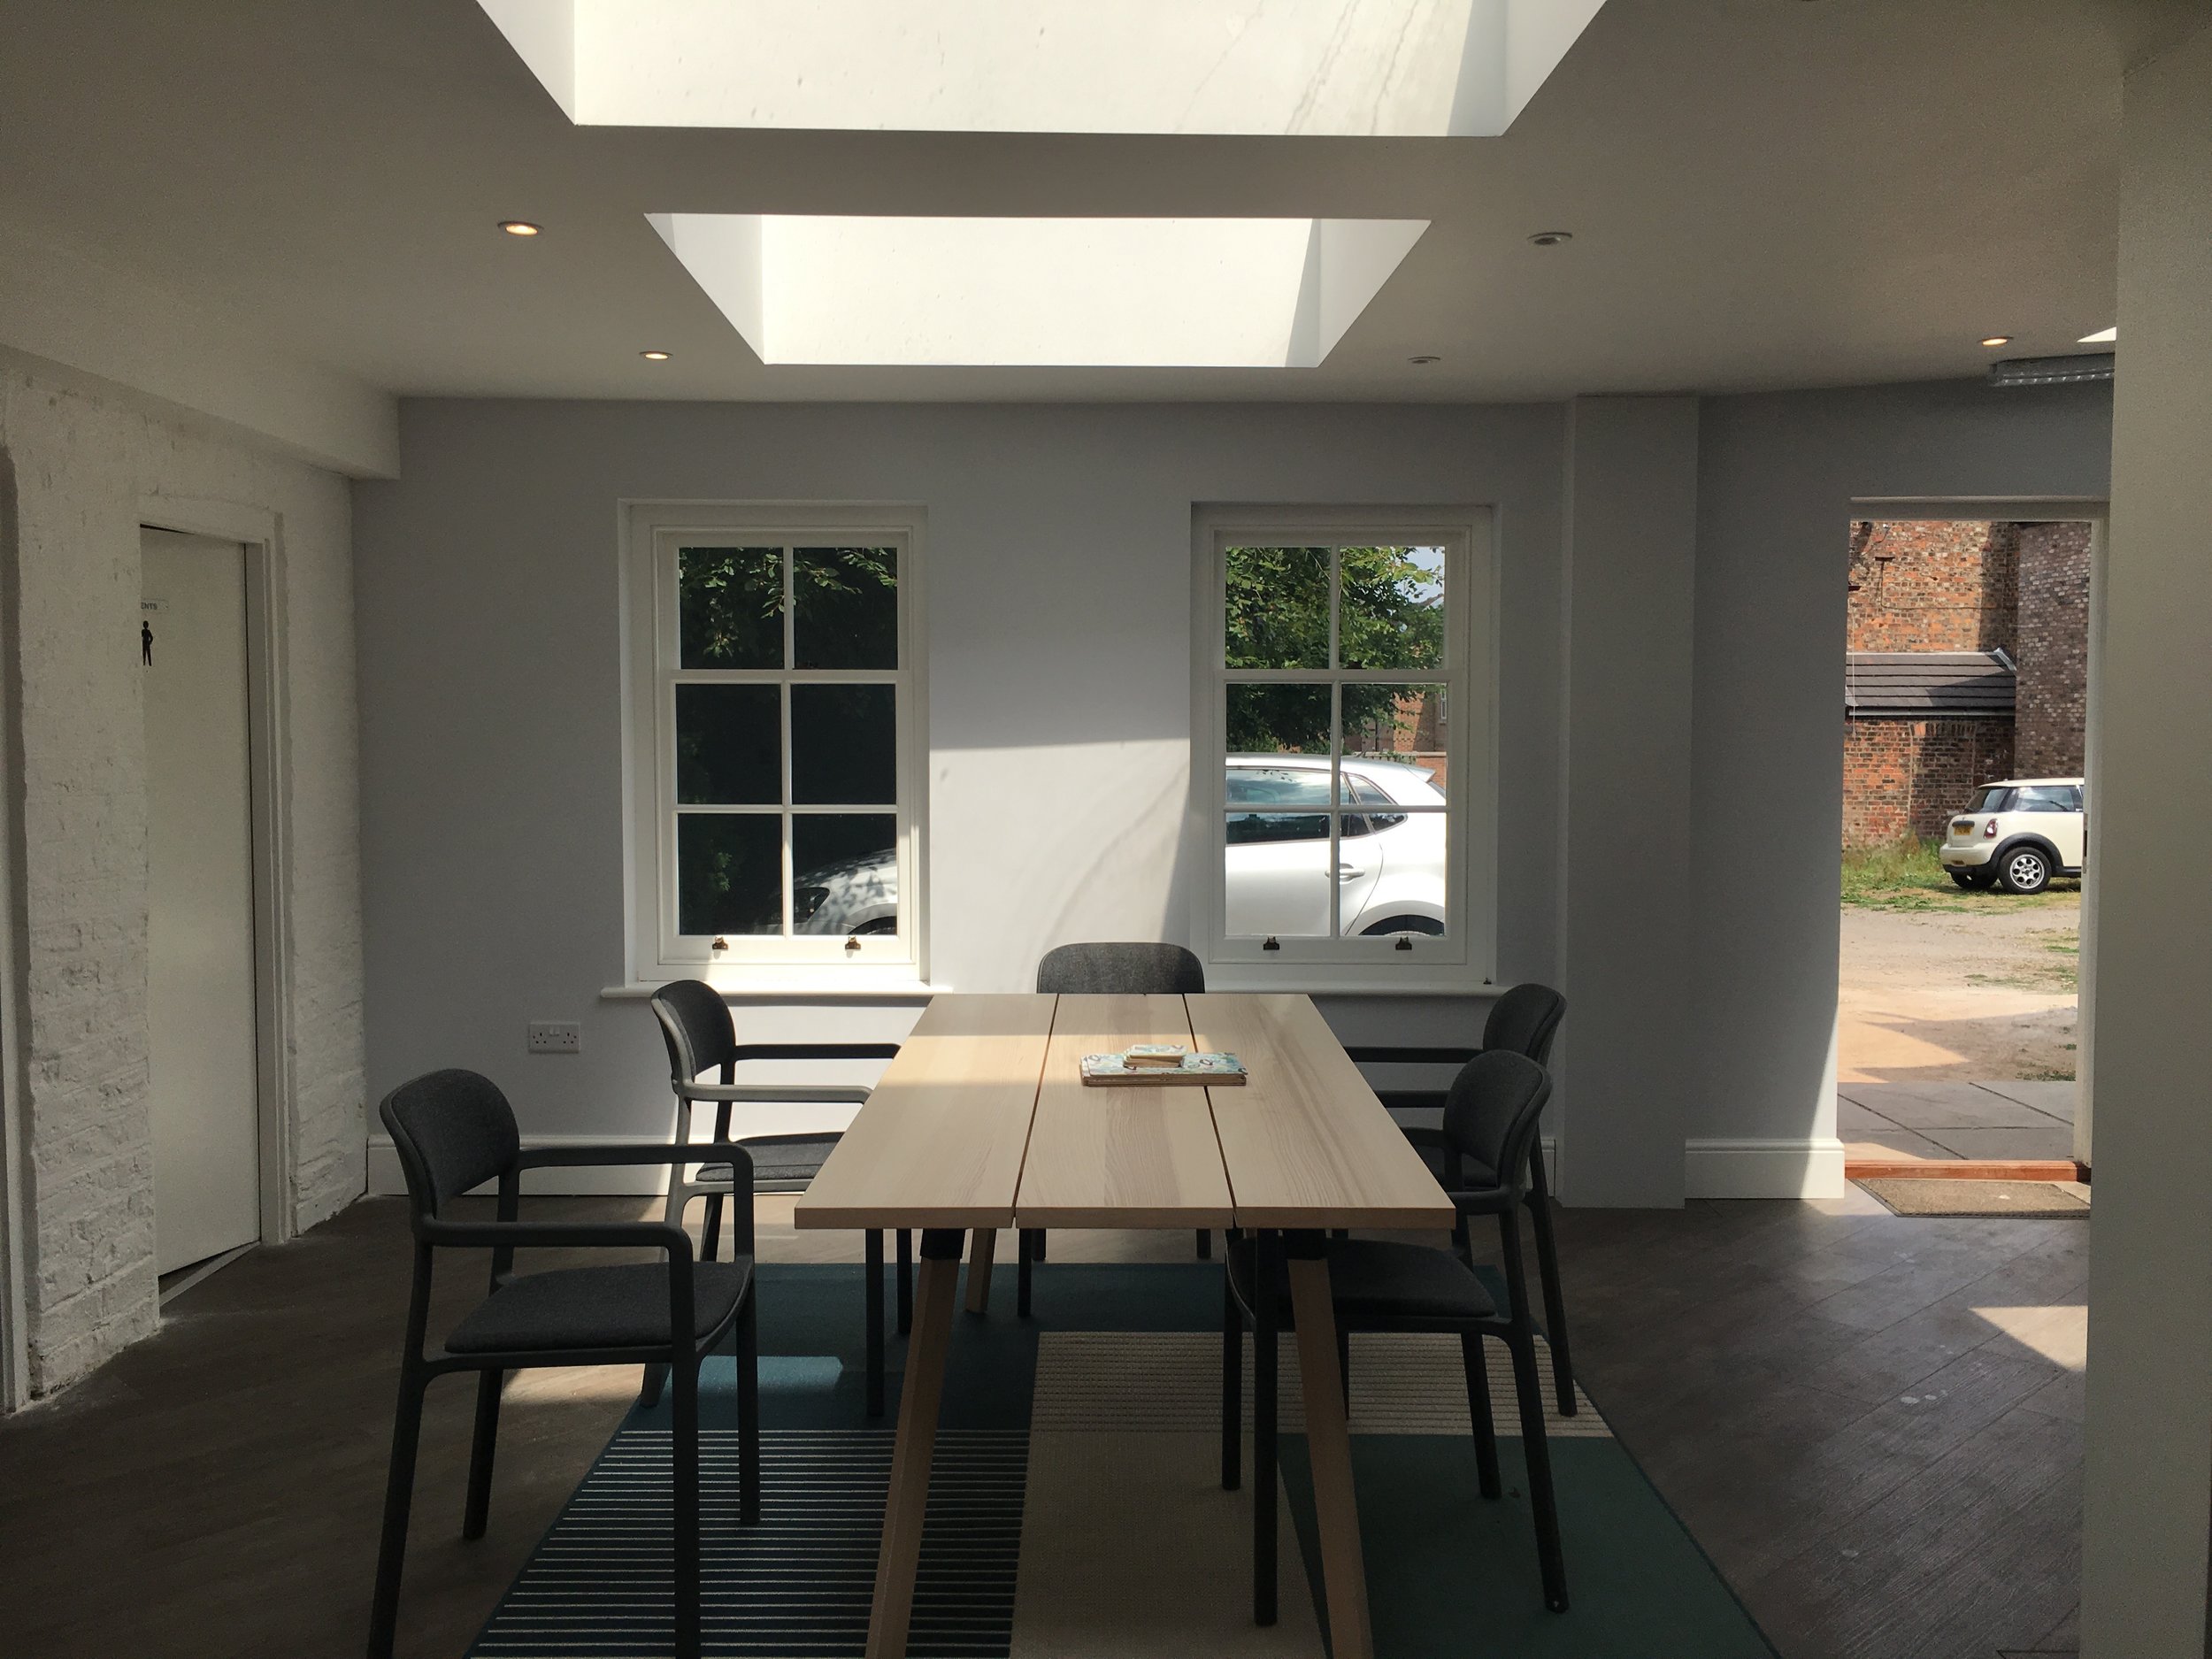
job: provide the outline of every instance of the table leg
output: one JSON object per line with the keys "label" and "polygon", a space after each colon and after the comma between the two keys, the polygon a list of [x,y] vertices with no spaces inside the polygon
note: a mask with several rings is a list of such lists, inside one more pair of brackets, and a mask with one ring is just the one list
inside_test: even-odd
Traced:
{"label": "table leg", "polygon": [[1348,1434],[1325,1242],[1317,1233],[1290,1236],[1288,1266],[1309,1450],[1333,1659],[1371,1659],[1372,1644]]}
{"label": "table leg", "polygon": [[996,1235],[995,1228],[976,1228],[973,1233],[969,1263],[965,1306],[968,1312],[980,1315],[987,1312]]}
{"label": "table leg", "polygon": [[929,1230],[923,1233],[913,1330],[908,1352],[865,1653],[867,1659],[902,1659],[906,1655],[926,1507],[957,1286],[962,1239],[959,1231]]}

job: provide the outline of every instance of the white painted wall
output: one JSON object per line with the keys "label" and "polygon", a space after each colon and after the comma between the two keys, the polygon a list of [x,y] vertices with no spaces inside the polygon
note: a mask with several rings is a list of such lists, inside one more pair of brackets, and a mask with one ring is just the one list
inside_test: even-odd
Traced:
{"label": "white painted wall", "polygon": [[[372,1096],[434,1064],[468,1064],[502,1082],[530,1134],[665,1134],[670,1121],[664,1057],[649,1010],[598,995],[626,974],[617,499],[630,497],[912,501],[926,505],[933,980],[964,990],[1026,989],[1042,951],[1069,939],[1185,936],[1196,856],[1185,812],[1189,731],[1191,511],[1194,502],[1496,503],[1503,588],[1500,965],[1514,978],[1551,975],[1560,411],[1554,409],[680,405],[421,402],[403,404],[401,480],[357,488]],[[911,1006],[741,1010],[748,1030],[901,1034]],[[1425,999],[1356,1014],[1362,1033],[1463,1036],[1480,1017],[1463,999]],[[580,1056],[526,1056],[526,1020],[580,1019]]]}
{"label": "white painted wall", "polygon": [[[928,508],[933,979],[965,990],[1025,988],[1041,952],[1069,938],[1178,936],[1197,872],[1186,828],[1189,518],[1194,502],[1495,503],[1502,578],[1499,962],[1503,979],[1575,979],[1559,946],[1563,724],[1563,408],[646,404],[414,401],[403,405],[403,477],[357,486],[371,1098],[431,1065],[469,1064],[501,1081],[533,1136],[660,1135],[670,1125],[661,1045],[643,1006],[599,995],[626,972],[618,510],[621,497],[915,501]],[[1685,1071],[1660,1131],[1626,1084],[1570,1093],[1554,1132],[1601,1161],[1647,1133],[1692,1144],[1680,1192],[1666,1178],[1590,1194],[1614,1202],[1796,1193],[1824,1179],[1813,1152],[1832,1144],[1845,525],[1856,495],[2102,495],[2109,403],[2101,388],[2010,392],[1939,385],[1701,402],[1692,452],[1678,402],[1627,422],[1586,474],[1583,519],[1625,588],[1594,575],[1584,615],[1609,618],[1591,649],[1640,653],[1583,741],[1633,758],[1636,683],[1689,696],[1689,755],[1671,726],[1665,752],[1687,773],[1686,853],[1654,852],[1633,815],[1596,810],[1573,853],[1586,869],[1658,867],[1606,897],[1642,953],[1570,1019],[1568,1077],[1576,1043],[1632,1056],[1640,1031],[1677,1029]],[[1471,999],[1330,999],[1322,1005],[1347,1041],[1463,1040],[1481,1017]],[[852,1037],[902,1033],[911,1004],[766,1004],[740,1010],[747,1030]],[[1635,593],[1647,557],[1695,588],[1638,637]],[[525,1056],[530,1018],[580,1020],[580,1056]],[[1695,572],[1686,567],[1683,522],[1694,501]]]}
{"label": "white painted wall", "polygon": [[1566,478],[1563,883],[1561,897],[1563,979],[1571,1010],[1555,1057],[1569,1134],[1561,1161],[1563,1202],[1616,1206],[1678,1206],[1684,1196],[1682,1156],[1693,1051],[1688,1018],[1694,976],[1682,972],[1682,943],[1693,934],[1694,906],[1687,874],[1693,833],[1692,693],[1699,409],[1693,398],[1587,398],[1570,404]]}
{"label": "white painted wall", "polygon": [[290,1218],[302,1228],[335,1212],[361,1191],[364,1179],[352,603],[348,489],[343,478],[162,417],[138,394],[11,356],[0,356],[0,621],[21,757],[19,892],[0,933],[20,993],[22,1064],[9,1081],[20,1120],[14,1178],[21,1192],[30,1392],[51,1393],[156,1324],[147,1078],[145,760],[138,645],[141,503],[163,496],[233,503],[277,517],[285,664],[293,941]]}
{"label": "white painted wall", "polygon": [[2212,1062],[2212,881],[2176,869],[2169,850],[2171,829],[2212,815],[2212,27],[2131,72],[2124,88],[2117,380],[2096,732],[2098,861],[2095,1250],[2092,1253],[2081,1646],[2084,1659],[2205,1654],[2212,1503],[2212,1121],[2206,1110]]}
{"label": "white painted wall", "polygon": [[1834,1041],[1839,933],[1836,859],[1841,807],[1841,697],[1847,526],[1855,497],[2103,496],[2108,489],[2111,396],[2104,386],[1994,389],[1975,381],[1707,399],[1701,403],[1693,700],[1694,825],[1688,868],[1697,919],[1680,961],[1690,979],[1695,1081],[1686,1127],[1689,1197],[1778,1195],[1822,1187],[1834,1137]]}

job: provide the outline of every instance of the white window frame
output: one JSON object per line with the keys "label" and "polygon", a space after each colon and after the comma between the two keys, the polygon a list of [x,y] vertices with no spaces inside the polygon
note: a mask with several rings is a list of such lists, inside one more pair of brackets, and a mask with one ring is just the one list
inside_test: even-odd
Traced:
{"label": "white window frame", "polygon": [[[912,991],[926,979],[926,717],[921,588],[926,515],[918,505],[630,502],[623,503],[625,559],[626,781],[630,809],[626,848],[633,985],[699,977],[728,990]],[[900,926],[895,934],[856,937],[725,934],[718,951],[711,936],[680,933],[676,913],[675,687],[685,683],[800,684],[865,682],[893,684],[895,696],[895,815]],[[678,654],[679,550],[686,545],[892,546],[897,552],[898,667],[892,670],[700,670],[681,668]],[[789,816],[789,698],[783,697],[784,804],[762,810]],[[791,560],[785,559],[787,663],[795,617],[790,604]],[[794,873],[788,836],[784,838],[786,895]]]}
{"label": "white window frame", "polygon": [[[1217,988],[1463,993],[1494,980],[1497,709],[1496,571],[1490,508],[1371,509],[1203,506],[1194,512],[1194,631],[1191,798],[1205,874],[1197,885],[1194,939]],[[1341,684],[1358,682],[1443,684],[1448,691],[1446,815],[1448,849],[1446,934],[1344,939],[1263,939],[1233,937],[1225,933],[1226,772],[1226,687],[1233,683],[1273,681]],[[1361,546],[1429,545],[1445,549],[1445,663],[1440,670],[1230,670],[1225,666],[1225,549],[1237,546]],[[1340,762],[1341,730],[1332,741],[1332,763]]]}

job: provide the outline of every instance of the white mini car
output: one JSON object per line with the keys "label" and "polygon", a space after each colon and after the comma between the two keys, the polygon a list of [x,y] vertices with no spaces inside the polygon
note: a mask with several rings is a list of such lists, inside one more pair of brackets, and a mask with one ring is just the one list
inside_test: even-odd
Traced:
{"label": "white mini car", "polygon": [[[1328,761],[1325,757],[1253,753],[1227,758],[1226,923],[1231,935],[1325,936],[1329,918]],[[1334,880],[1340,889],[1343,934],[1443,933],[1445,927],[1447,831],[1443,813],[1395,810],[1407,806],[1441,808],[1446,799],[1425,770],[1394,763],[1348,757],[1342,764],[1347,806],[1375,810],[1345,813]],[[888,933],[896,928],[896,860],[889,850],[802,872],[795,882],[795,930],[801,934]]]}
{"label": "white mini car", "polygon": [[2085,856],[2085,780],[2077,778],[2003,780],[1981,786],[1967,810],[1951,819],[1939,851],[1939,860],[1956,885],[1972,889],[1996,886],[2012,894],[2040,893],[2055,876],[2079,876]]}

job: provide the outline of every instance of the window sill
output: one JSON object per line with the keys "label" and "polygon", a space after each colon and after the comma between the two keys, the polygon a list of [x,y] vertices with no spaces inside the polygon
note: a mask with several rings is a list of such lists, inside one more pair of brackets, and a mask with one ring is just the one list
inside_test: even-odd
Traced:
{"label": "window sill", "polygon": [[1370,979],[1354,981],[1331,976],[1325,972],[1306,974],[1255,977],[1239,974],[1233,968],[1208,967],[1208,990],[1212,993],[1303,994],[1315,996],[1475,998],[1501,995],[1507,987],[1486,981],[1429,979],[1395,982]]}
{"label": "window sill", "polygon": [[[771,970],[739,978],[726,975],[708,979],[727,1002],[841,1001],[922,1001],[953,987],[890,974],[879,975],[851,971],[812,974],[787,970]],[[618,983],[603,987],[599,995],[603,1001],[648,1000],[665,981]],[[671,972],[670,979],[687,977],[680,972]]]}

